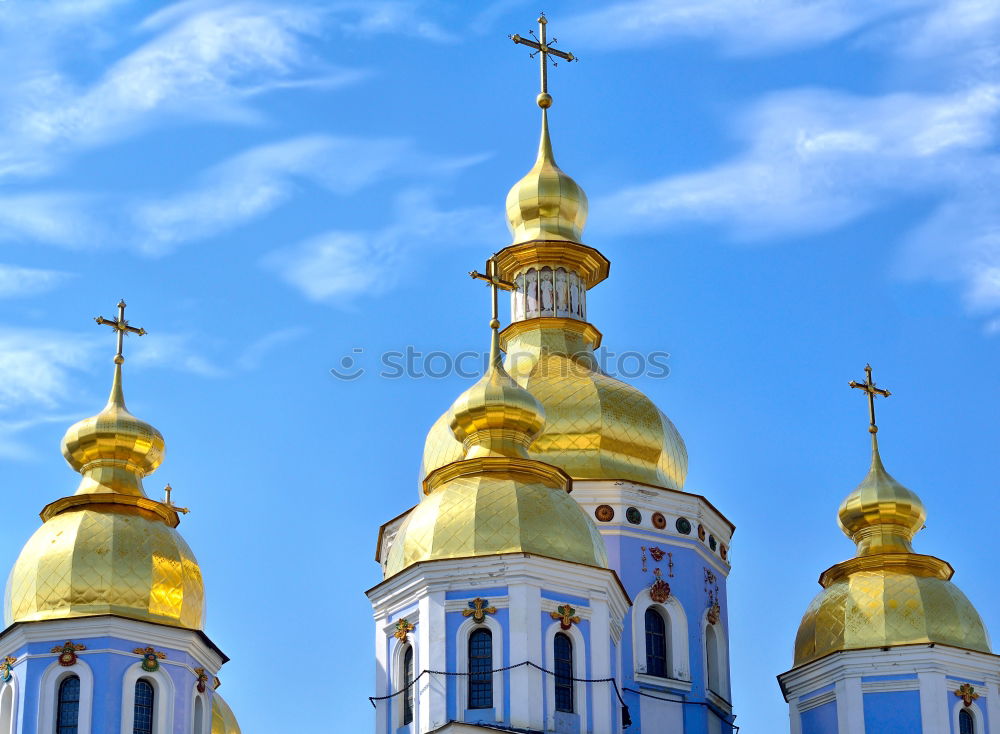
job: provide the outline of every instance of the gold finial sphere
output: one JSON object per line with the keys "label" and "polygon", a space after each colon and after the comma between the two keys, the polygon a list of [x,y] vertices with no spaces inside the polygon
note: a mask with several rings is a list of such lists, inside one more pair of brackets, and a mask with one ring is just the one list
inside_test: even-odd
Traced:
{"label": "gold finial sphere", "polygon": [[540,108],[545,109],[551,107],[553,100],[551,95],[545,92],[542,92],[537,96],[536,101]]}
{"label": "gold finial sphere", "polygon": [[124,357],[120,354],[116,354],[113,360],[114,363],[120,365],[124,363]]}
{"label": "gold finial sphere", "polygon": [[490,323],[489,325],[491,329],[498,329],[500,326],[500,322],[496,319],[491,319]]}
{"label": "gold finial sphere", "polygon": [[538,17],[537,22],[544,25],[548,22],[544,12],[539,14],[541,15]]}

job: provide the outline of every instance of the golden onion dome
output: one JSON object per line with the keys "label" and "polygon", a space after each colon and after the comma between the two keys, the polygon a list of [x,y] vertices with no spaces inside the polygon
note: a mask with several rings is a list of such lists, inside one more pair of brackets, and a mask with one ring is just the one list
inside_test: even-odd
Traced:
{"label": "golden onion dome", "polygon": [[385,572],[387,578],[418,562],[509,553],[525,553],[605,568],[608,563],[604,541],[590,516],[569,495],[572,480],[558,468],[525,457],[525,448],[542,427],[543,413],[536,400],[508,376],[500,358],[497,322],[493,319],[490,368],[484,378],[459,398],[450,414],[454,441],[464,449],[458,459],[431,472],[423,482],[425,495],[403,522],[389,551]]}
{"label": "golden onion dome", "polygon": [[950,581],[954,572],[946,561],[913,552],[911,542],[927,515],[918,496],[890,476],[880,459],[874,422],[872,426],[872,462],[867,476],[840,506],[839,521],[842,529],[857,545],[857,557],[831,567],[819,577],[823,588],[808,607],[799,626],[795,644],[794,665],[800,665],[836,651],[924,643],[936,643],[989,653],[990,647],[984,623],[969,599]]}
{"label": "golden onion dome", "polygon": [[229,706],[219,693],[215,691],[213,698],[211,716],[211,734],[241,734],[241,730],[234,714]]}
{"label": "golden onion dome", "polygon": [[588,204],[585,192],[573,179],[559,168],[554,161],[547,119],[547,110],[542,109],[542,131],[536,162],[530,171],[510,189],[506,199],[506,208],[509,227],[513,236],[513,244],[538,240],[580,242],[587,218]]}
{"label": "golden onion dome", "polygon": [[[586,334],[590,324],[563,319],[534,319],[513,324],[505,330],[508,368],[514,380],[532,394],[544,408],[545,422],[543,430],[529,446],[529,457],[560,467],[574,479],[618,479],[683,490],[689,461],[683,438],[669,418],[642,391],[605,373],[593,353],[596,340]],[[451,408],[436,421],[426,437],[421,476],[462,457],[464,448],[449,429],[453,419]]]}
{"label": "golden onion dome", "polygon": [[180,521],[175,507],[145,497],[141,478],[156,469],[163,459],[163,438],[157,430],[126,411],[122,388],[122,358],[120,352],[115,359],[115,372],[108,404],[98,415],[75,424],[63,439],[63,453],[70,465],[83,475],[77,493],[49,504],[41,514],[44,523],[25,544],[9,576],[5,599],[5,620],[9,623],[109,614],[192,629],[202,629],[204,622],[204,588],[200,568],[191,550],[175,528]]}

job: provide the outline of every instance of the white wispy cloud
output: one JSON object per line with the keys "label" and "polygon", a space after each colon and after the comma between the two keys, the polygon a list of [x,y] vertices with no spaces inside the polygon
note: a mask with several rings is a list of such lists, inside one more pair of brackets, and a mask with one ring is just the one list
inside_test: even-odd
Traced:
{"label": "white wispy cloud", "polygon": [[9,298],[40,294],[56,288],[73,276],[69,273],[52,270],[30,268],[4,264],[0,264],[0,298]]}
{"label": "white wispy cloud", "polygon": [[437,207],[428,191],[415,189],[404,192],[396,201],[394,221],[385,227],[371,232],[345,231],[329,231],[296,245],[273,252],[263,258],[262,266],[273,271],[311,300],[319,302],[337,302],[351,296],[369,296],[383,293],[397,283],[399,273],[403,272],[416,251],[425,251],[446,245],[442,232],[462,232],[462,245],[483,246],[503,235],[495,218],[485,208],[475,207],[445,211]]}
{"label": "white wispy cloud", "polygon": [[284,345],[301,338],[306,332],[305,327],[290,327],[273,331],[264,335],[246,347],[236,361],[236,366],[243,370],[253,370],[259,367],[267,354]]}
{"label": "white wispy cloud", "polygon": [[37,329],[4,328],[0,328],[0,412],[24,406],[34,406],[46,409],[54,408],[62,403],[70,393],[72,374],[92,357],[94,342],[74,334]]}
{"label": "white wispy cloud", "polygon": [[130,362],[137,365],[161,367],[183,371],[204,377],[217,378],[227,375],[227,370],[215,363],[204,354],[204,349],[195,345],[195,335],[188,333],[157,332],[155,338],[140,339],[136,342],[129,357]]}
{"label": "white wispy cloud", "polygon": [[564,21],[562,33],[577,39],[581,47],[621,48],[653,43],[678,37],[692,37],[718,44],[727,52],[738,56],[790,51],[832,41],[856,32],[874,23],[897,18],[934,4],[934,0],[795,0],[627,0],[596,10],[585,12]]}

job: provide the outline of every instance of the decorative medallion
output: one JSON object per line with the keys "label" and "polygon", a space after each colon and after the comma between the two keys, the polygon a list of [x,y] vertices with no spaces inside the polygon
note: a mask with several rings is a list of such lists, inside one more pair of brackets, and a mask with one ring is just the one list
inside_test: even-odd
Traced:
{"label": "decorative medallion", "polygon": [[143,656],[141,667],[144,671],[152,673],[157,671],[160,667],[159,661],[167,658],[167,654],[156,650],[152,647],[146,647],[144,648],[136,648],[132,652]]}
{"label": "decorative medallion", "polygon": [[206,690],[206,684],[209,678],[209,677],[204,668],[200,667],[193,669],[197,677],[197,684],[196,688],[199,693],[204,693]]}
{"label": "decorative medallion", "polygon": [[706,539],[706,531],[703,525],[699,524],[697,530],[698,538],[703,541]]}
{"label": "decorative medallion", "polygon": [[489,601],[478,597],[468,603],[468,609],[462,610],[463,617],[472,617],[475,623],[480,624],[484,622],[487,614],[495,614],[497,610],[494,606],[489,606]]}
{"label": "decorative medallion", "polygon": [[723,560],[728,560],[728,547],[724,544],[720,544],[720,555]]}
{"label": "decorative medallion", "polygon": [[965,707],[970,707],[973,702],[981,696],[975,691],[975,687],[968,683],[962,683],[958,689],[954,691],[954,695],[962,699]]}
{"label": "decorative medallion", "polygon": [[554,619],[560,620],[560,627],[564,630],[569,630],[574,623],[579,623],[582,619],[576,615],[576,611],[571,605],[559,605],[556,612],[550,612],[550,616]]}
{"label": "decorative medallion", "polygon": [[650,554],[654,560],[658,562],[662,560],[666,552],[658,547],[650,547]]}
{"label": "decorative medallion", "polygon": [[602,522],[610,522],[614,517],[614,510],[610,505],[602,504],[595,509],[595,517]]}
{"label": "decorative medallion", "polygon": [[708,542],[710,547],[713,551],[716,550],[717,546],[717,541],[714,535],[709,535]]}
{"label": "decorative medallion", "polygon": [[68,667],[75,665],[78,659],[77,652],[85,650],[86,646],[82,644],[76,644],[71,641],[66,641],[64,645],[53,647],[51,650],[52,653],[59,653],[58,661],[61,666]]}
{"label": "decorative medallion", "polygon": [[0,662],[0,679],[4,682],[9,682],[13,676],[12,671],[12,666],[17,662],[17,658],[13,657],[7,656],[1,664]]}
{"label": "decorative medallion", "polygon": [[717,624],[720,618],[721,609],[718,603],[713,603],[709,608],[707,614],[707,619],[710,624],[715,625]]}
{"label": "decorative medallion", "polygon": [[629,523],[637,525],[641,523],[642,519],[641,513],[637,508],[633,507],[629,507],[626,511],[626,518]]}
{"label": "decorative medallion", "polygon": [[395,625],[394,637],[404,644],[408,639],[408,634],[415,629],[415,626],[405,618],[400,618]]}
{"label": "decorative medallion", "polygon": [[662,579],[661,570],[658,568],[654,570],[655,580],[650,589],[650,598],[657,603],[665,603],[670,595],[670,585]]}
{"label": "decorative medallion", "polygon": [[665,516],[659,512],[654,512],[651,518],[652,523],[655,528],[660,529],[665,529],[667,522]]}
{"label": "decorative medallion", "polygon": [[691,522],[687,518],[683,517],[679,517],[675,522],[675,526],[678,532],[682,534],[687,535],[691,533],[692,527]]}

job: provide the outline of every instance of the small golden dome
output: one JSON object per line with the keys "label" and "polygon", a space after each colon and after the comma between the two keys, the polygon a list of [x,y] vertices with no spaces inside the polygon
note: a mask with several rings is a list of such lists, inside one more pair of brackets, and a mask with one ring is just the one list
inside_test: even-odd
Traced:
{"label": "small golden dome", "polygon": [[164,454],[164,440],[159,431],[149,424],[135,417],[126,409],[122,387],[122,364],[116,360],[112,389],[106,407],[95,416],[81,420],[68,429],[62,440],[62,453],[73,469],[84,475],[76,494],[107,492],[111,491],[136,496],[144,496],[141,480],[146,475],[155,471],[162,462]]}
{"label": "small golden dome", "polygon": [[554,160],[547,122],[547,110],[543,109],[541,138],[536,162],[530,171],[510,189],[506,199],[506,207],[509,227],[513,236],[513,245],[536,240],[580,242],[587,218],[588,204],[586,194],[580,186],[557,166]]}
{"label": "small golden dome", "polygon": [[[554,325],[543,325],[544,319],[514,324],[507,346],[509,368],[514,380],[532,394],[544,408],[545,422],[542,432],[529,446],[529,457],[560,467],[575,479],[618,479],[683,490],[687,472],[688,458],[683,438],[669,418],[641,390],[603,373],[592,352],[593,346],[579,333],[577,325],[551,319]],[[451,432],[452,413],[450,409],[432,425],[427,436],[423,455],[422,478],[437,468],[463,457],[464,447]]]}
{"label": "small golden dome", "polygon": [[530,393],[515,382],[504,369],[501,360],[496,326],[493,321],[490,367],[479,381],[460,395],[452,405],[450,427],[455,438],[462,443],[464,458],[476,458],[484,456],[507,456],[527,458],[527,447],[539,434],[544,424],[544,408]]}
{"label": "small golden dome", "polygon": [[6,591],[5,618],[7,623],[70,618],[108,614],[198,630],[204,628],[205,594],[200,568],[192,551],[178,532],[164,523],[160,517],[135,507],[120,506],[113,511],[98,509],[79,509],[58,514],[43,524],[26,543],[11,572]]}
{"label": "small golden dome", "polygon": [[211,718],[211,734],[241,734],[241,730],[234,714],[229,706],[217,691],[213,695]]}

